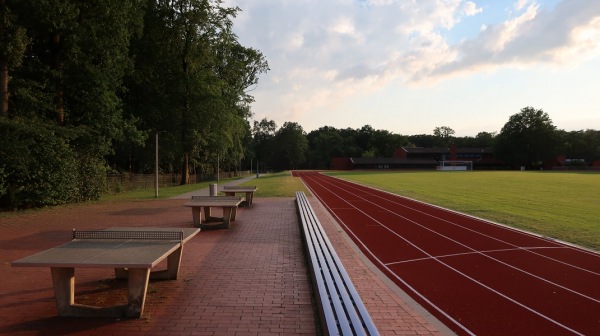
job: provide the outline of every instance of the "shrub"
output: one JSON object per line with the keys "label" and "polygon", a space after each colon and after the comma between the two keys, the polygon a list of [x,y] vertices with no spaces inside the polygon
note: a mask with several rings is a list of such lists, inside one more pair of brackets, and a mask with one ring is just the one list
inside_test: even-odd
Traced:
{"label": "shrub", "polygon": [[64,133],[66,128],[33,120],[5,119],[0,119],[0,136],[3,140],[0,144],[0,206],[14,208],[26,208],[62,204],[92,199],[97,199],[104,188],[104,167],[102,160],[92,155],[83,155],[74,151]]}

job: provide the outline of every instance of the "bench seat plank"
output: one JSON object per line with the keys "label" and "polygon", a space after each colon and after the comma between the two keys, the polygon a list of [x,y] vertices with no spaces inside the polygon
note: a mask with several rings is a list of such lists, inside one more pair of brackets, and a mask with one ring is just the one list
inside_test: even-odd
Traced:
{"label": "bench seat plank", "polygon": [[299,215],[302,226],[305,244],[310,265],[310,269],[318,300],[324,335],[379,335],[375,326],[359,295],[336,253],[305,195],[303,192],[297,192],[296,197]]}

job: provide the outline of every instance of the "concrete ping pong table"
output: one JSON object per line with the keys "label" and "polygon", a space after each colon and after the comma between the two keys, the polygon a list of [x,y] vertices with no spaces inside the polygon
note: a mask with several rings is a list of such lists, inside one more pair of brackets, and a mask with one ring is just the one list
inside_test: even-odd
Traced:
{"label": "concrete ping pong table", "polygon": [[257,186],[226,186],[228,185],[224,186],[223,187],[222,191],[224,192],[226,196],[235,196],[236,193],[244,193],[245,195],[245,202],[244,202],[240,205],[244,207],[249,207],[252,203],[254,194],[258,188]]}
{"label": "concrete ping pong table", "polygon": [[[228,228],[231,221],[235,221],[237,213],[238,206],[244,201],[244,197],[226,196],[192,196],[191,201],[184,203],[183,205],[192,209],[192,214],[194,226],[205,229],[210,228]],[[211,208],[213,207],[222,208],[223,213],[223,217],[219,217],[211,216]]]}
{"label": "concrete ping pong table", "polygon": [[[178,278],[183,246],[186,242],[198,233],[201,229],[183,228],[160,228],[121,227],[97,231],[73,231],[73,240],[65,244],[13,262],[12,267],[50,267],[56,299],[56,303],[59,316],[96,317],[140,317],[143,312],[149,279],[173,280]],[[114,268],[116,278],[128,278],[128,304],[109,307],[100,307],[76,304],[74,300],[75,272],[76,267],[89,268]],[[151,272],[151,269],[167,257],[167,270]]]}

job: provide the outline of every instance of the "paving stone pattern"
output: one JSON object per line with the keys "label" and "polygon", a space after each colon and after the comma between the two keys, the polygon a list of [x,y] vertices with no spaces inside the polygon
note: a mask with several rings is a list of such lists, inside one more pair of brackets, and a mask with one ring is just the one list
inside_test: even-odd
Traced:
{"label": "paving stone pattern", "polygon": [[[318,335],[314,303],[311,298],[307,268],[301,245],[300,231],[294,198],[255,198],[252,208],[239,208],[237,217],[228,230],[204,230],[185,245],[179,279],[174,281],[150,281],[144,315],[139,319],[93,318],[57,318],[50,272],[48,268],[10,267],[12,261],[70,241],[72,229],[103,229],[122,226],[192,227],[191,209],[181,206],[186,200],[180,199],[87,204],[54,208],[0,216],[0,328],[0,334],[21,335],[267,335]],[[390,284],[367,265],[339,227],[316,201],[310,197],[313,206],[379,330],[382,335],[442,335],[444,330],[407,304]],[[76,303],[103,306],[126,303],[127,291],[125,281],[116,281],[112,269],[76,269]],[[167,266],[165,261],[158,268]]]}

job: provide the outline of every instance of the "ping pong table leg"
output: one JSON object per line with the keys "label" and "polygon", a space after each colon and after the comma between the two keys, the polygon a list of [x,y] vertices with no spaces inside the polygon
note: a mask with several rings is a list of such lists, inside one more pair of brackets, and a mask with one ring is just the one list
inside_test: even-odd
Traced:
{"label": "ping pong table leg", "polygon": [[201,209],[202,207],[197,206],[193,206],[191,207],[193,218],[194,227],[200,227],[200,226],[202,219]]}
{"label": "ping pong table leg", "polygon": [[231,213],[231,219],[229,220],[234,221],[236,220],[237,211],[237,207],[233,207],[235,208],[232,208]]}
{"label": "ping pong table leg", "polygon": [[176,280],[178,277],[178,272],[179,272],[182,255],[183,244],[180,247],[169,255],[167,259],[167,270],[166,275],[167,279],[172,280]]}
{"label": "ping pong table leg", "polygon": [[51,267],[52,277],[57,309],[59,316],[71,316],[71,308],[74,303],[74,268],[55,267]]}
{"label": "ping pong table leg", "polygon": [[126,317],[139,317],[142,315],[144,308],[150,273],[150,268],[129,268],[129,278],[128,282],[129,294],[128,293],[129,303],[126,312]]}
{"label": "ping pong table leg", "polygon": [[150,279],[155,280],[175,280],[178,278],[178,274],[180,267],[181,262],[183,245],[182,245],[170,254],[167,258],[167,269],[165,270],[155,271],[150,273]]}
{"label": "ping pong table leg", "polygon": [[232,208],[230,207],[223,207],[223,224],[224,228],[228,228],[231,220],[232,220]]}

